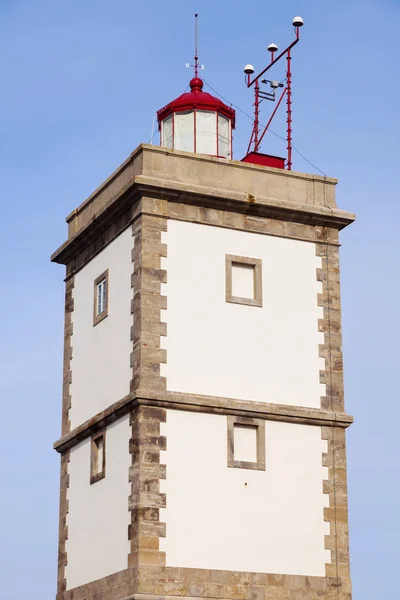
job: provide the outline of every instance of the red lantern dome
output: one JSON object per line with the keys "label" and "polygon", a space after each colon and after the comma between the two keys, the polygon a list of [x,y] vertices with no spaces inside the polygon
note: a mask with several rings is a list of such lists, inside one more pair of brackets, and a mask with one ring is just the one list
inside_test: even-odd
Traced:
{"label": "red lantern dome", "polygon": [[191,91],[183,94],[158,111],[157,115],[159,127],[161,134],[161,145],[169,148],[228,158],[232,158],[232,131],[235,127],[235,111],[226,105],[219,99],[203,91],[203,81],[196,75],[190,82]]}

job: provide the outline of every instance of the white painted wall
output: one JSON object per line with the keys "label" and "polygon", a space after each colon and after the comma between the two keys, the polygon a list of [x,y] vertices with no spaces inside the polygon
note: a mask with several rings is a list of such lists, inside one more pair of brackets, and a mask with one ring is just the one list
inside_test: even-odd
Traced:
{"label": "white painted wall", "polygon": [[330,551],[324,549],[324,535],[329,533],[329,523],[324,522],[323,509],[329,502],[328,497],[322,493],[322,481],[327,478],[327,469],[322,466],[322,452],[326,451],[326,442],[321,440],[321,429],[317,427],[266,421],[266,471],[227,468],[227,417],[223,416],[168,410],[166,423],[163,429],[167,436],[167,451],[162,453],[162,460],[167,466],[167,480],[160,482],[167,495],[167,508],[161,511],[160,519],[166,522],[167,537],[160,540],[168,566],[320,576],[325,576],[325,563],[330,561]]}
{"label": "white painted wall", "polygon": [[[101,252],[76,274],[73,292],[74,301],[72,345],[73,349],[73,357],[71,361],[72,381],[70,388],[72,397],[72,404],[70,412],[71,425],[72,429],[129,393],[131,375],[130,360],[131,347],[130,330],[133,320],[131,313],[131,300],[133,296],[131,285],[131,275],[133,271],[131,252],[134,242],[130,227],[123,232]],[[93,316],[94,280],[107,269],[109,269],[109,303],[108,316],[94,327]]]}
{"label": "white painted wall", "polygon": [[[322,292],[321,283],[316,281],[316,269],[321,266],[321,259],[316,256],[315,244],[306,242],[185,222],[169,220],[167,233],[162,238],[168,245],[168,257],[163,260],[163,267],[167,269],[168,282],[161,292],[168,295],[168,308],[162,315],[168,326],[168,336],[161,341],[167,350],[167,364],[162,366],[162,375],[166,376],[168,390],[301,406],[320,407],[320,397],[325,394],[325,386],[319,383],[319,371],[324,368],[324,360],[319,358],[318,345],[324,341],[323,334],[318,332],[318,319],[323,316],[322,308],[317,306],[317,293]],[[225,302],[225,254],[262,258],[263,296],[263,308]]]}
{"label": "white painted wall", "polygon": [[69,466],[70,486],[68,490],[69,512],[67,517],[68,537],[66,548],[68,555],[68,563],[66,569],[67,588],[70,589],[98,579],[127,568],[129,548],[128,531],[130,516],[128,509],[128,498],[130,494],[129,471],[131,456],[129,452],[129,441],[131,434],[128,414],[108,427],[106,434],[106,477],[90,486],[90,437],[72,449]]}

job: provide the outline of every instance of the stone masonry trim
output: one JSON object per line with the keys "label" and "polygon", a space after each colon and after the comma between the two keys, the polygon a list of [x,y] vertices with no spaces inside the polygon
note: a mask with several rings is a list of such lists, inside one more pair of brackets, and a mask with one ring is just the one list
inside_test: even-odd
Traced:
{"label": "stone masonry trim", "polygon": [[166,536],[165,523],[160,521],[160,509],[166,507],[166,495],[160,492],[160,480],[166,478],[166,466],[160,463],[160,451],[166,450],[166,438],[160,434],[160,424],[166,422],[167,411],[163,409],[150,407],[138,407],[131,415],[132,437],[130,443],[130,450],[132,457],[132,466],[130,470],[131,494],[129,501],[129,509],[131,513],[131,523],[128,529],[128,534],[131,544],[131,549],[128,559],[128,565],[139,570],[144,566],[165,566],[165,553],[160,551],[159,538]]}
{"label": "stone masonry trim", "polygon": [[162,392],[138,390],[138,395],[130,394],[77,427],[72,431],[55,442],[54,447],[58,452],[62,452],[90,436],[95,432],[118,419],[129,412],[138,405],[219,414],[230,414],[250,418],[262,418],[266,420],[270,420],[299,423],[319,426],[348,427],[353,421],[352,416],[345,413],[337,413],[320,409],[248,401],[173,392]]}
{"label": "stone masonry trim", "polygon": [[[191,163],[195,161],[200,164],[203,163],[216,163],[221,165],[221,159],[207,155],[197,154],[163,148],[147,144],[140,144],[120,166],[84,201],[66,217],[66,221],[70,223],[96,199],[107,191],[107,200],[110,196],[109,187],[117,182],[121,174],[131,168],[134,161],[141,157],[138,170],[132,170],[131,174],[125,177],[119,187],[124,187],[128,183],[132,182],[133,176],[137,174],[143,167],[143,155],[162,155],[180,157]],[[331,187],[337,184],[337,179],[316,174],[309,174],[261,166],[254,164],[236,160],[223,161],[231,168],[247,171],[265,173],[270,172],[284,177],[288,180],[293,179],[298,179],[311,182],[314,186],[316,182],[321,186],[329,185]]]}
{"label": "stone masonry trim", "polygon": [[[115,228],[123,229],[135,216],[135,208],[145,196],[146,200],[142,213],[198,222],[198,214],[203,215],[206,223],[230,228],[230,220],[241,224],[240,229],[257,231],[257,225],[261,233],[269,233],[273,235],[281,235],[273,226],[268,232],[268,221],[282,221],[283,235],[297,240],[299,227],[304,225],[306,234],[305,239],[316,242],[319,235],[312,234],[313,230],[317,232],[327,226],[335,230],[343,228],[354,220],[354,215],[331,207],[298,204],[294,202],[285,203],[271,199],[267,201],[253,201],[250,193],[244,198],[234,200],[231,195],[210,197],[208,188],[202,188],[202,193],[192,193],[192,184],[183,189],[175,190],[168,188],[169,182],[163,182],[157,179],[136,177],[132,182],[133,188],[128,192],[123,189],[113,198],[107,202],[107,206],[95,219],[88,222],[81,231],[65,242],[52,256],[52,260],[67,265],[67,276],[81,267],[89,254],[97,253],[102,245],[108,243],[116,234]],[[166,203],[169,207],[166,211],[160,212],[155,209],[156,203]],[[260,220],[264,222],[264,226],[260,228]],[[116,210],[123,214],[116,216]]]}
{"label": "stone masonry trim", "polygon": [[66,575],[67,555],[66,544],[68,537],[68,531],[67,518],[69,510],[68,492],[69,484],[69,477],[68,468],[70,460],[70,449],[61,455],[60,482],[60,494],[59,517],[59,531],[58,554],[57,598],[57,600],[61,600],[66,589]]}
{"label": "stone masonry trim", "polygon": [[137,588],[137,571],[131,568],[124,570],[64,592],[56,596],[58,600],[123,600],[129,598],[133,598]]}
{"label": "stone masonry trim", "polygon": [[59,596],[57,600],[174,600],[197,600],[201,599],[226,600],[351,600],[351,583],[349,578],[320,577],[263,573],[184,568],[150,565],[141,567],[139,572],[131,568],[68,591]]}
{"label": "stone masonry trim", "polygon": [[[246,213],[267,208],[276,211],[287,210],[287,220],[296,221],[295,215],[300,219],[313,217],[320,221],[325,219],[341,228],[354,220],[354,215],[337,209],[334,197],[336,180],[328,178],[267,168],[236,161],[213,161],[208,157],[177,152],[167,152],[163,149],[142,145],[91,196],[68,216],[69,238],[53,255],[53,260],[67,263],[73,256],[83,233],[87,242],[89,230],[103,231],[107,219],[118,217],[128,205],[128,200],[136,200],[140,195],[169,194],[170,199],[185,197],[186,202],[216,208],[218,204],[226,210]],[[196,177],[191,177],[191,169],[196,173]],[[221,177],[215,176],[218,169]]]}
{"label": "stone masonry trim", "polygon": [[[66,280],[65,289],[64,343],[63,373],[62,414],[62,435],[66,435],[70,433],[71,425],[69,417],[69,413],[71,406],[71,398],[70,387],[72,380],[71,362],[73,349],[72,345],[73,325],[73,314],[74,306],[73,291],[75,283],[75,278],[73,276]],[[68,532],[67,517],[69,510],[68,492],[69,484],[69,477],[68,468],[70,460],[70,451],[69,449],[62,453],[60,463],[60,490],[59,523],[58,562],[57,591],[57,598],[66,590],[66,582],[65,573],[67,562],[67,553],[66,544],[68,537]]]}
{"label": "stone masonry trim", "polygon": [[69,433],[71,428],[69,413],[71,406],[71,399],[70,386],[72,379],[71,363],[73,348],[72,344],[73,326],[73,314],[74,306],[73,291],[75,283],[75,278],[71,277],[66,281],[65,292],[65,305],[64,328],[64,347],[63,370],[63,388],[62,411],[62,435]]}
{"label": "stone masonry trim", "polygon": [[172,200],[143,197],[142,202],[142,213],[162,216],[176,220],[180,220],[226,228],[282,237],[304,241],[317,242],[321,240],[326,240],[326,228],[328,232],[328,244],[338,245],[338,230],[334,223],[330,224],[329,214],[325,220],[326,226],[304,223],[293,219],[293,221],[283,219],[279,214],[265,216],[254,211],[252,203],[248,204],[248,210],[243,212],[235,212],[229,204],[224,210],[218,206],[210,207],[193,204],[184,200],[180,202]]}
{"label": "stone masonry trim", "polygon": [[[259,419],[236,417],[228,415],[227,418],[227,467],[260,470],[265,470],[266,466],[266,452],[265,429],[265,420]],[[242,425],[254,427],[256,428],[257,459],[256,462],[252,462],[235,460],[234,435],[234,429],[235,425]]]}
{"label": "stone masonry trim", "polygon": [[339,249],[323,243],[317,243],[316,252],[321,259],[322,267],[317,270],[317,280],[322,282],[322,293],[318,295],[318,306],[323,307],[323,318],[319,320],[318,327],[320,332],[324,333],[324,342],[319,349],[319,356],[325,360],[325,369],[321,371],[320,382],[326,385],[326,396],[321,399],[321,408],[334,411],[344,411],[343,365],[342,348],[341,312],[340,291]]}
{"label": "stone masonry trim", "polygon": [[[131,336],[133,347],[131,358],[132,373],[131,393],[135,394],[138,388],[143,386],[158,392],[166,391],[166,379],[160,375],[160,365],[166,362],[166,351],[160,347],[160,338],[166,335],[166,324],[161,321],[161,310],[166,307],[166,298],[161,295],[161,284],[166,282],[166,272],[161,267],[162,258],[167,255],[167,246],[161,242],[162,235],[167,229],[166,219],[150,215],[141,215],[133,222],[132,231],[134,240],[132,259],[134,266],[132,278],[133,297],[132,304],[133,322]],[[131,513],[131,523],[127,534],[132,544],[127,564],[137,569],[144,565],[165,565],[165,553],[161,552],[159,546],[159,536],[165,536],[165,524],[160,521],[160,509],[165,507],[165,494],[160,493],[160,479],[165,479],[165,465],[160,464],[160,450],[166,450],[166,438],[160,435],[160,424],[166,420],[166,409],[138,406],[131,414],[132,437],[130,443],[132,465],[130,473],[131,493],[129,500],[129,509]]]}
{"label": "stone masonry trim", "polygon": [[327,452],[322,454],[323,466],[328,467],[328,479],[323,482],[324,493],[329,494],[329,507],[324,509],[324,520],[330,523],[330,533],[325,536],[325,548],[331,550],[331,562],[326,564],[326,577],[335,577],[339,580],[343,578],[350,578],[349,551],[348,507],[346,463],[346,448],[345,431],[327,427],[322,427],[322,439],[326,440],[328,445]]}
{"label": "stone masonry trim", "polygon": [[160,374],[160,364],[166,362],[166,350],[160,348],[160,337],[166,335],[166,324],[160,321],[161,309],[166,307],[166,298],[161,295],[161,283],[166,283],[166,271],[161,268],[161,258],[166,256],[166,245],[161,242],[161,233],[167,230],[167,219],[142,214],[132,225],[132,233],[134,237],[132,256],[134,267],[132,278],[133,295],[132,306],[133,322],[131,336],[133,347],[131,358],[132,376],[130,392],[134,393],[140,387],[147,387],[151,389],[166,390],[166,380]]}
{"label": "stone masonry trim", "polygon": [[[262,260],[260,259],[231,255],[227,254],[225,257],[226,295],[226,302],[234,303],[258,307],[262,307]],[[232,269],[235,264],[241,264],[247,266],[253,267],[254,288],[253,292],[255,296],[252,298],[246,298],[234,296],[232,292]]]}
{"label": "stone masonry trim", "polygon": [[199,598],[208,598],[238,600],[351,600],[351,583],[349,578],[324,577],[229,571],[172,567],[154,567],[142,568],[139,573],[138,586],[138,594],[134,594],[136,600],[157,600],[180,597],[182,599],[189,598],[193,600]]}
{"label": "stone masonry trim", "polygon": [[[319,320],[318,328],[324,335],[324,343],[319,346],[319,356],[325,360],[325,368],[320,373],[320,382],[326,385],[326,394],[321,399],[321,409],[335,412],[344,410],[343,362],[342,355],[339,249],[327,243],[329,233],[325,230],[325,242],[316,243],[316,253],[321,259],[321,268],[317,269],[317,280],[322,282],[322,293],[318,294],[317,303],[323,310],[323,318]],[[329,495],[329,506],[324,511],[324,518],[330,527],[330,533],[325,536],[325,548],[330,550],[331,560],[326,566],[326,577],[350,578],[349,557],[348,508],[345,440],[345,430],[323,425],[321,429],[322,439],[327,442],[328,447],[322,458],[324,466],[328,468],[328,479],[323,482],[323,492]]]}

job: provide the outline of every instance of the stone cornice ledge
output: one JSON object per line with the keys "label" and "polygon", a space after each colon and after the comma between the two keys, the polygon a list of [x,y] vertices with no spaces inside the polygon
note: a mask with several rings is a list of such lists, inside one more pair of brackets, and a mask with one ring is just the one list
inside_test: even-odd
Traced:
{"label": "stone cornice ledge", "polygon": [[234,212],[256,217],[278,219],[341,229],[352,223],[355,219],[355,214],[336,208],[296,202],[265,196],[255,197],[245,192],[228,190],[195,184],[191,182],[186,184],[181,182],[142,175],[136,175],[131,178],[119,189],[117,193],[111,196],[97,212],[59,247],[51,256],[51,261],[65,264],[91,240],[101,234],[123,211],[128,209],[141,197],[147,195],[169,201]]}
{"label": "stone cornice ledge", "polygon": [[191,199],[193,204],[248,214],[253,214],[257,216],[271,217],[273,212],[277,212],[276,217],[298,220],[302,222],[306,220],[341,229],[355,221],[355,214],[341,209],[311,204],[306,204],[265,196],[254,197],[250,194],[240,191],[236,192],[219,188],[214,188],[193,183],[187,184],[172,180],[163,180],[159,178],[145,175],[137,175],[134,182],[144,196],[147,192],[166,199],[186,203]]}
{"label": "stone cornice ledge", "polygon": [[[126,596],[120,600],[178,600],[176,595],[147,594],[141,593],[136,593],[129,596]],[[203,597],[191,596],[180,595],[178,598],[181,600],[204,600],[204,595]],[[207,596],[207,600],[229,600],[223,597],[219,597]]]}
{"label": "stone cornice ledge", "polygon": [[347,428],[353,421],[353,417],[346,413],[333,412],[315,408],[310,408],[291,405],[285,405],[200,395],[171,392],[165,392],[146,390],[139,390],[135,393],[128,395],[80,425],[54,443],[54,448],[60,453],[64,452],[89,436],[99,429],[104,427],[117,420],[139,405],[155,406],[172,409],[227,415],[233,415],[270,420],[321,426],[330,426]]}

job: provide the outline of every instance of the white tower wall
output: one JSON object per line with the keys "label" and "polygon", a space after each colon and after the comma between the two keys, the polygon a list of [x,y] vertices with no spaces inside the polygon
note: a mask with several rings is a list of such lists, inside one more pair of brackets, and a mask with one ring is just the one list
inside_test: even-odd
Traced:
{"label": "white tower wall", "polygon": [[266,466],[265,471],[227,467],[227,416],[168,410],[164,430],[167,437],[167,449],[160,458],[167,465],[167,480],[160,482],[167,497],[167,508],[162,510],[161,519],[166,522],[167,537],[159,540],[166,552],[166,566],[314,576],[324,576],[326,563],[330,561],[330,551],[325,549],[325,534],[329,534],[329,523],[324,523],[324,507],[329,506],[329,497],[323,494],[323,480],[328,478],[327,470],[322,464],[322,452],[326,451],[326,442],[321,439],[321,428],[312,426],[267,421],[265,430]]}
{"label": "white tower wall", "polygon": [[[162,366],[162,375],[167,376],[167,389],[172,391],[299,406],[320,408],[320,397],[325,394],[325,386],[319,383],[319,371],[325,367],[324,360],[319,357],[319,344],[324,342],[323,334],[318,331],[318,319],[323,317],[323,309],[317,306],[317,294],[323,289],[316,277],[316,269],[321,266],[321,259],[316,256],[315,244],[301,241],[173,220],[169,220],[168,232],[163,235],[168,247],[168,257],[162,261],[168,275],[168,283],[163,286],[163,292],[168,298],[168,309],[163,312],[162,319],[167,322],[168,334],[163,344],[167,351],[167,364]],[[262,308],[225,302],[225,258],[227,254],[262,259]],[[241,281],[233,282],[239,288],[246,285],[246,274]]]}
{"label": "white tower wall", "polygon": [[131,457],[129,450],[129,440],[131,436],[131,429],[129,425],[129,414],[106,428],[106,477],[90,485],[91,443],[90,437],[71,449],[69,468],[70,485],[68,490],[69,512],[67,517],[68,535],[66,546],[68,561],[66,568],[67,589],[71,589],[127,568],[129,548],[128,533],[128,526],[130,522],[130,514],[128,510],[128,498],[130,493],[129,472]]}
{"label": "white tower wall", "polygon": [[[73,375],[70,390],[72,401],[70,412],[71,427],[74,428],[128,394],[130,386],[131,374],[130,360],[131,346],[130,331],[133,320],[131,312],[131,302],[133,295],[131,285],[133,236],[129,226],[75,275],[75,284],[73,292],[74,302],[71,370]],[[108,269],[109,281],[108,316],[94,327],[93,320],[94,280]]]}

